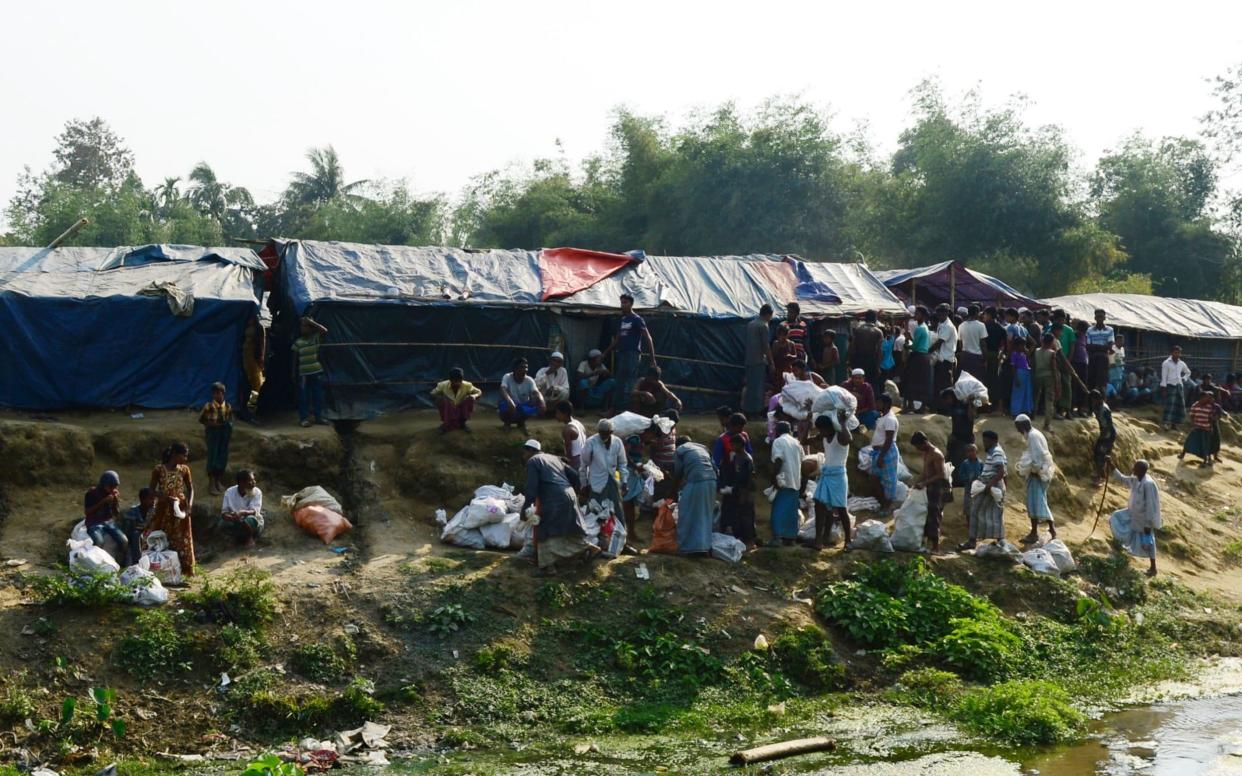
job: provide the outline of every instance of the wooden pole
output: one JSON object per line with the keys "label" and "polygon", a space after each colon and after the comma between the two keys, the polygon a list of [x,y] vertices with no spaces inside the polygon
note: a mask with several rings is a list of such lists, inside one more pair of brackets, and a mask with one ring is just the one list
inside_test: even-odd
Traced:
{"label": "wooden pole", "polygon": [[802,754],[835,749],[835,740],[825,737],[813,737],[767,745],[737,752],[730,757],[730,764],[740,766]]}
{"label": "wooden pole", "polygon": [[955,311],[956,309],[956,264],[952,263],[950,269],[950,308]]}
{"label": "wooden pole", "polygon": [[78,220],[50,243],[45,250],[54,250],[71,237],[83,227],[89,224],[89,220],[84,217]]}
{"label": "wooden pole", "polygon": [[911,300],[910,304],[917,307],[917,278],[911,280]]}

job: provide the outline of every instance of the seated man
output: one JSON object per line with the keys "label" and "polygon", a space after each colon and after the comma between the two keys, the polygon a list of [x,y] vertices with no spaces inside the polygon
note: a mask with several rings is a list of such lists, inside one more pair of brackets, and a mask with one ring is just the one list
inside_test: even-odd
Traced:
{"label": "seated man", "polygon": [[264,520],[262,512],[262,491],[257,487],[254,474],[249,470],[240,470],[237,475],[236,484],[225,491],[222,499],[221,516],[225,531],[231,534],[247,548],[254,547],[256,539],[262,534],[264,527]]}
{"label": "seated man", "polygon": [[462,368],[455,367],[449,370],[449,380],[439,382],[430,394],[436,402],[442,423],[438,430],[442,434],[457,428],[468,432],[467,422],[471,418],[476,400],[481,396],[481,391],[471,383],[465,380]]}
{"label": "seated man", "polygon": [[141,554],[141,537],[154,514],[156,499],[155,492],[148,487],[139,490],[139,503],[129,508],[120,518],[120,527],[125,534],[129,544],[128,550],[129,564],[134,566],[139,562]]}
{"label": "seated man", "polygon": [[528,365],[525,358],[519,358],[514,362],[513,371],[504,375],[501,382],[498,406],[499,415],[506,430],[515,425],[525,431],[527,418],[541,416],[546,409],[546,403],[534,380],[527,372]]}
{"label": "seated man", "polygon": [[849,379],[841,385],[857,398],[857,407],[856,416],[863,425],[870,430],[874,430],[879,414],[877,410],[875,395],[871,385],[867,380],[863,369],[853,369]]}
{"label": "seated man", "polygon": [[563,355],[559,352],[553,352],[549,358],[549,365],[540,369],[536,374],[535,381],[548,406],[553,408],[562,401],[568,400],[570,393],[570,384],[567,370],[564,365]]}
{"label": "seated man", "polygon": [[84,514],[86,531],[94,545],[103,548],[108,537],[115,541],[119,549],[118,561],[127,565],[131,556],[127,537],[115,521],[119,516],[119,475],[113,471],[105,471],[101,476],[97,485],[84,493]]}
{"label": "seated man", "polygon": [[667,409],[673,409],[679,412],[684,408],[680,399],[663,383],[661,378],[662,372],[658,366],[653,366],[647,369],[646,375],[635,387],[631,399],[635,406],[633,411],[645,415],[653,415]]}
{"label": "seated man", "polygon": [[604,364],[601,350],[593,349],[588,352],[588,358],[578,365],[576,374],[580,405],[586,408],[604,408],[604,415],[611,414],[610,401],[616,382],[608,368]]}

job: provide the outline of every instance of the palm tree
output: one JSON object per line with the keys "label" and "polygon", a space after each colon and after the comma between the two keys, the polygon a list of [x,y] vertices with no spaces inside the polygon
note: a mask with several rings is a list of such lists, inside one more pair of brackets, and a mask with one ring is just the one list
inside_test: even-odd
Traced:
{"label": "palm tree", "polygon": [[156,206],[161,213],[167,215],[182,196],[178,186],[181,177],[166,177],[163,183],[156,186],[153,192],[153,198]]}
{"label": "palm tree", "polygon": [[347,198],[357,197],[354,191],[368,181],[362,180],[346,183],[343,169],[333,146],[329,145],[323,148],[313,148],[308,151],[306,156],[311,165],[311,172],[294,172],[285,196],[293,203],[304,205],[319,205],[340,197]]}
{"label": "palm tree", "polygon": [[214,171],[207,162],[198,162],[189,174],[190,186],[187,193],[187,198],[199,211],[222,224],[227,220],[230,211],[252,208],[254,204],[253,198],[246,188],[233,186],[219,180]]}

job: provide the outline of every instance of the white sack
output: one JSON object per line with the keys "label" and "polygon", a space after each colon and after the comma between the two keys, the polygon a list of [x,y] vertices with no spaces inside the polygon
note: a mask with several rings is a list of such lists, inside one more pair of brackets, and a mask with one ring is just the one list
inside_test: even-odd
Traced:
{"label": "white sack", "polygon": [[849,546],[853,549],[859,549],[890,553],[894,551],[884,523],[876,520],[868,520],[858,525],[853,540]]}
{"label": "white sack", "polygon": [[745,543],[731,535],[713,532],[712,536],[711,549],[711,556],[732,563],[740,561],[746,550]]}
{"label": "white sack", "polygon": [[928,513],[928,503],[926,491],[922,489],[910,490],[907,497],[895,513],[895,523],[891,541],[893,549],[908,552],[917,552],[921,550],[924,531]]}
{"label": "white sack", "polygon": [[1047,551],[1054,561],[1061,574],[1069,573],[1076,569],[1076,564],[1069,549],[1061,539],[1053,539],[1043,545],[1043,549]]}

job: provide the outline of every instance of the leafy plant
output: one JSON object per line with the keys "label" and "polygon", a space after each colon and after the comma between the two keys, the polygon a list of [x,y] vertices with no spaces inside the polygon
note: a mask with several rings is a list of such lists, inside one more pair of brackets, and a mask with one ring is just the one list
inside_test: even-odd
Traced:
{"label": "leafy plant", "polygon": [[258,664],[261,658],[261,649],[263,645],[263,638],[260,633],[234,624],[226,624],[220,628],[218,634],[219,644],[213,654],[215,664],[218,669],[235,673],[239,671],[251,668]]}
{"label": "leafy plant", "polygon": [[313,681],[327,683],[340,679],[344,674],[347,667],[345,662],[329,645],[321,643],[302,644],[291,654],[290,665],[295,672]]}
{"label": "leafy plant", "polygon": [[454,633],[475,620],[475,616],[466,610],[459,604],[447,604],[437,607],[425,615],[423,619],[429,631],[434,634],[443,637]]}
{"label": "leafy plant", "polygon": [[1130,562],[1127,556],[1119,553],[1111,553],[1104,556],[1087,555],[1079,559],[1078,569],[1081,576],[1109,592],[1109,597],[1121,605],[1130,606],[1144,603],[1147,599],[1147,587],[1145,577]]}
{"label": "leafy plant", "polygon": [[135,630],[122,638],[116,648],[116,660],[129,674],[142,678],[188,671],[191,663],[192,639],[184,630],[184,624],[165,611],[157,609],[143,612],[137,617]]}
{"label": "leafy plant", "polygon": [[46,606],[77,608],[97,608],[117,603],[127,603],[133,600],[133,592],[118,582],[116,574],[71,574],[55,573],[30,578],[30,588],[37,602]]}
{"label": "leafy plant", "polygon": [[898,679],[896,687],[889,697],[923,708],[942,710],[951,706],[964,689],[963,681],[954,673],[932,668],[923,668],[904,672]]}
{"label": "leafy plant", "polygon": [[22,672],[7,679],[3,683],[3,693],[0,697],[0,725],[8,725],[16,722],[20,722],[33,716],[36,710],[34,700],[28,692],[17,684],[26,675]]}
{"label": "leafy plant", "polygon": [[1050,744],[1070,740],[1080,731],[1086,720],[1085,716],[1071,705],[1069,696],[1064,689],[1048,681],[1024,680],[1008,682],[968,692],[961,699],[953,713],[956,719],[974,732],[1016,745]]}
{"label": "leafy plant", "polygon": [[784,673],[811,690],[821,691],[842,688],[846,685],[845,667],[838,659],[826,634],[817,627],[808,625],[798,629],[787,631],[772,642],[770,649]]}
{"label": "leafy plant", "polygon": [[275,587],[267,573],[254,569],[244,569],[233,573],[222,581],[206,576],[201,587],[181,594],[179,601],[195,610],[197,620],[225,625],[230,624],[251,630],[260,629],[270,621],[276,612]]}
{"label": "leafy plant", "polygon": [[267,754],[249,763],[245,770],[241,772],[240,776],[301,776],[306,772],[296,763],[282,761],[276,754]]}
{"label": "leafy plant", "polygon": [[482,672],[489,672],[508,667],[517,662],[517,654],[511,646],[502,643],[480,648],[474,655],[474,666]]}
{"label": "leafy plant", "polygon": [[1023,640],[1005,625],[1003,620],[997,618],[971,619],[959,618],[949,622],[952,630],[932,647],[933,653],[967,677],[981,681],[992,682],[1006,678],[1014,671],[1022,657]]}
{"label": "leafy plant", "polygon": [[866,586],[856,580],[831,583],[819,597],[815,609],[828,621],[843,628],[856,642],[869,647],[890,647],[905,643],[908,637],[908,608],[903,602],[886,593]]}

